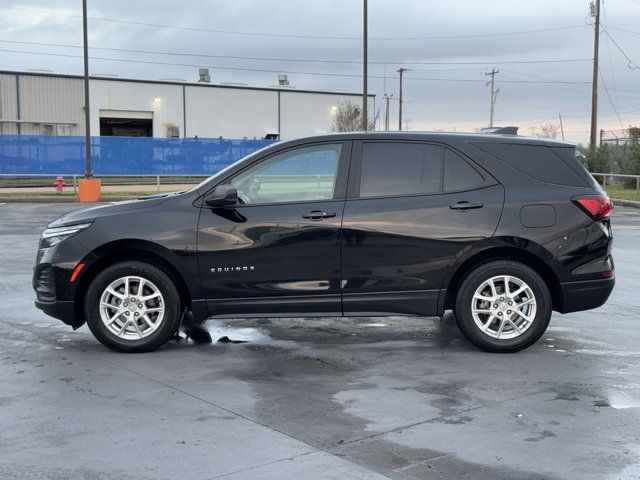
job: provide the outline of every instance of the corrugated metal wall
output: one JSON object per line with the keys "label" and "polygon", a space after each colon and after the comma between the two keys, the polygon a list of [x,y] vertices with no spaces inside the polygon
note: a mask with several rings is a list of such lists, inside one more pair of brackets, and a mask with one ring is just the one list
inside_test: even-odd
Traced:
{"label": "corrugated metal wall", "polygon": [[[343,95],[316,93],[310,94],[292,91],[281,92],[281,135],[283,139],[330,133],[332,128],[336,108],[342,103],[349,101],[360,105],[361,97],[347,94]],[[373,98],[370,98],[368,105],[370,119],[375,115]]]}
{"label": "corrugated metal wall", "polygon": [[214,88],[198,86],[186,86],[187,137],[215,138],[219,137],[230,138],[264,138],[266,130],[278,130],[278,92],[271,91],[230,88]]}
{"label": "corrugated metal wall", "polygon": [[[0,74],[0,119],[17,119],[16,87],[16,76],[11,74]],[[18,132],[17,124],[7,123],[2,123],[0,126],[0,133],[5,134],[17,134]]]}
{"label": "corrugated metal wall", "polygon": [[[77,122],[69,127],[68,135],[84,135],[83,114],[83,99],[82,80],[71,78],[24,75],[19,75],[20,89],[20,111],[21,119],[46,122]],[[21,129],[21,134],[39,134],[43,133],[40,126],[36,124],[22,124]]]}
{"label": "corrugated metal wall", "polygon": [[[117,111],[126,112],[128,117],[135,117],[137,112],[141,118],[153,117],[153,137],[165,138],[168,124],[179,126],[179,137],[222,138],[264,138],[265,134],[278,131],[282,140],[304,136],[331,132],[334,110],[342,102],[349,101],[359,104],[362,98],[355,94],[339,94],[285,90],[229,87],[214,85],[178,84],[92,78],[90,87],[91,97],[91,132],[99,136],[100,114],[113,117]],[[70,122],[69,126],[54,126],[53,133],[67,135],[84,135],[83,82],[81,78],[42,74],[5,72],[0,74],[0,118],[7,120],[18,118],[38,122]],[[14,123],[3,123],[1,134],[45,134],[42,124],[24,123],[18,126]],[[369,101],[369,112],[371,119],[375,115],[373,96]],[[20,90],[19,109],[16,93]]]}

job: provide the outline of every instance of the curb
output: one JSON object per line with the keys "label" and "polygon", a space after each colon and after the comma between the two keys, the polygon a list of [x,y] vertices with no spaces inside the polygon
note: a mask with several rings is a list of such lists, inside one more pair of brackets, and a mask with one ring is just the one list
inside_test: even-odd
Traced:
{"label": "curb", "polygon": [[630,207],[640,208],[640,201],[636,201],[619,199],[612,198],[612,200],[614,204],[614,206],[616,205]]}

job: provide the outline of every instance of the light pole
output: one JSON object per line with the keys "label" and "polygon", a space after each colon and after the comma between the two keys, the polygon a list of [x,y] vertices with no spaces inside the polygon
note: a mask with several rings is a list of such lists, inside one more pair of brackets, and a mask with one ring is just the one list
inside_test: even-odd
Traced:
{"label": "light pole", "polygon": [[85,162],[85,178],[92,178],[91,159],[91,145],[90,122],[90,110],[89,87],[89,74],[88,51],[88,32],[87,9],[87,0],[83,0],[83,39],[84,61],[84,94],[85,106],[84,110],[85,114],[85,151],[86,155]]}
{"label": "light pole", "polygon": [[598,65],[599,59],[600,16],[600,0],[595,0],[595,6],[592,1],[592,16],[595,17],[594,28],[594,42],[593,65],[592,90],[590,139],[589,147],[592,154],[596,150],[597,142],[597,120],[598,98],[598,75],[599,69]]}
{"label": "light pole", "polygon": [[402,129],[402,117],[403,97],[403,73],[410,70],[406,68],[400,68],[396,71],[399,73],[399,131],[403,130]]}
{"label": "light pole", "polygon": [[85,125],[85,174],[84,178],[79,180],[78,185],[78,198],[80,202],[98,202],[100,197],[101,180],[93,178],[91,162],[91,136],[90,125],[89,80],[88,45],[88,27],[87,0],[82,0],[83,12],[83,50],[84,56],[84,103]]}
{"label": "light pole", "polygon": [[368,131],[368,0],[363,0],[363,96],[362,119],[362,131]]}
{"label": "light pole", "polygon": [[387,131],[389,130],[389,126],[390,104],[390,100],[393,96],[393,94],[389,95],[385,93],[384,96],[386,104],[385,109],[385,111],[384,130]]}

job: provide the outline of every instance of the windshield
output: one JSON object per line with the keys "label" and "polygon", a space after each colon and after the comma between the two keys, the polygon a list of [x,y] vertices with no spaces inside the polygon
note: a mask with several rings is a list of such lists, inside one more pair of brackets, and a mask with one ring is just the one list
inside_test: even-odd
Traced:
{"label": "windshield", "polygon": [[272,148],[276,144],[272,144],[262,148],[240,159],[224,168],[223,169],[187,190],[184,193],[196,191],[197,190],[203,192],[208,189],[216,183],[218,179],[223,178],[229,170],[236,166],[239,162],[243,162],[245,161],[261,155],[266,151]]}

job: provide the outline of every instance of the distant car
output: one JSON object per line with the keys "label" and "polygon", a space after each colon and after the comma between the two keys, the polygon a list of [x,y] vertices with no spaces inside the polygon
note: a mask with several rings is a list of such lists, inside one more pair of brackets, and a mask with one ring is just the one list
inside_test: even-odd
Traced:
{"label": "distant car", "polygon": [[97,339],[109,348],[124,352],[143,352],[158,348],[175,336],[186,313],[196,325],[210,318],[238,317],[440,315],[452,308],[462,334],[480,348],[495,352],[512,352],[531,346],[546,330],[553,310],[565,313],[598,307],[606,301],[614,286],[610,199],[576,159],[574,144],[497,134],[355,133],[327,135],[279,143],[248,156],[186,192],[90,208],[63,215],[46,228],[40,241],[33,279],[37,307],[77,329],[86,322]]}

